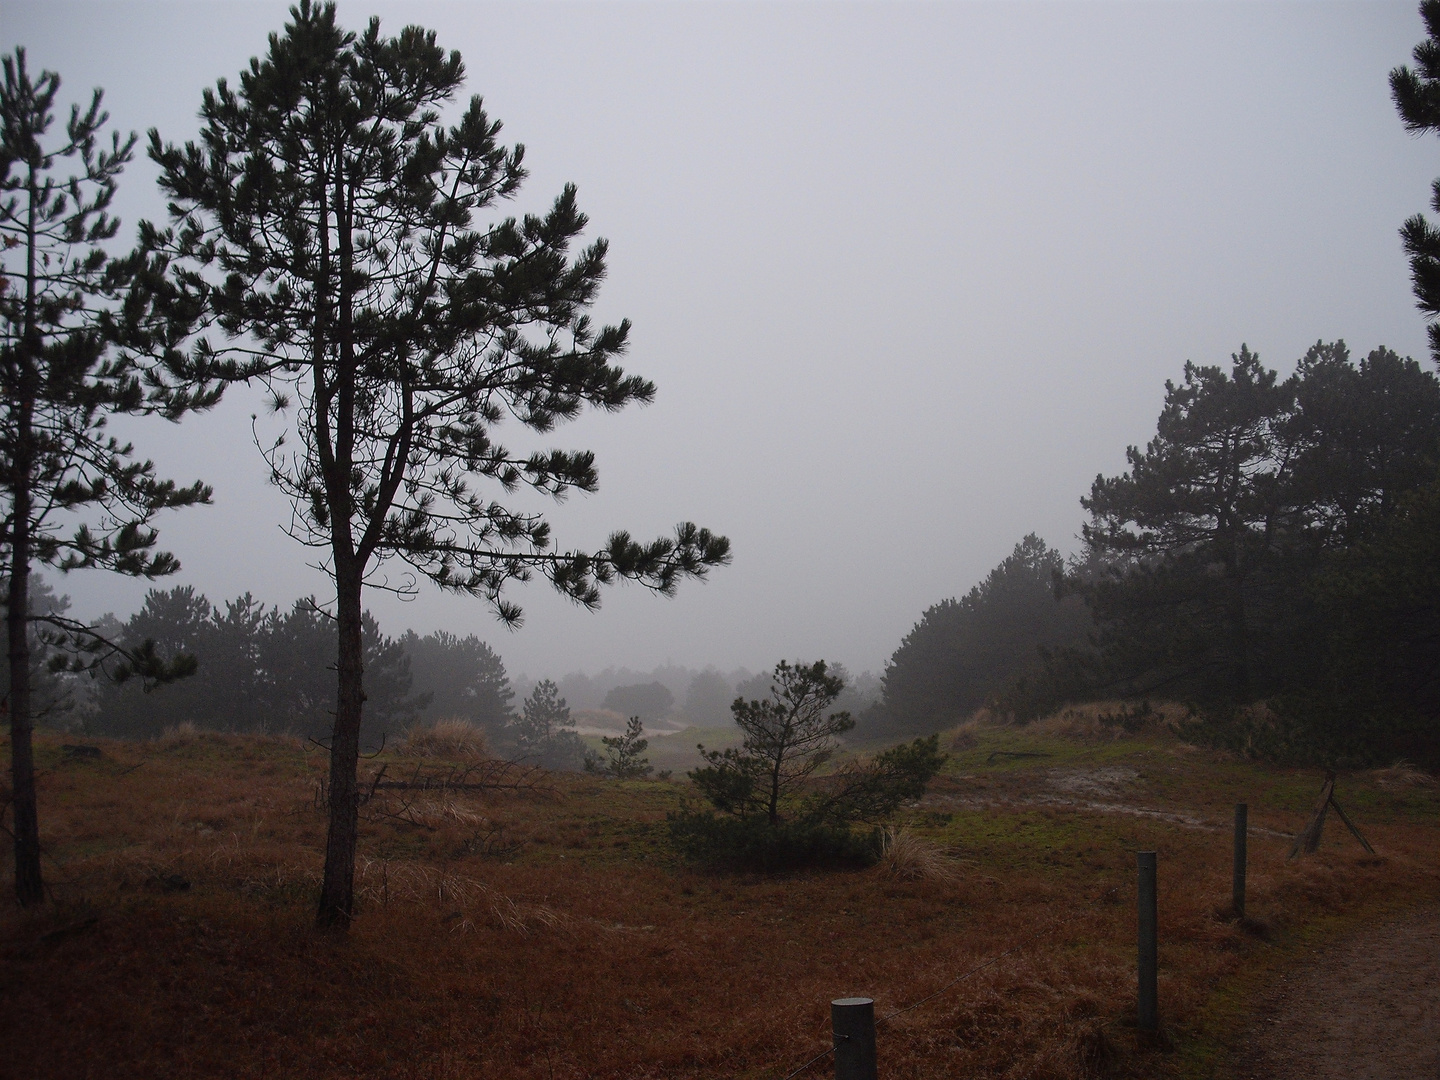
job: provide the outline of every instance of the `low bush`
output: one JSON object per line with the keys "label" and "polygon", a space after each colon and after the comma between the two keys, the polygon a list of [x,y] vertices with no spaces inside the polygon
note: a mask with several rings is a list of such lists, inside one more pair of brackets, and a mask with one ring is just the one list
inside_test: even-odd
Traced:
{"label": "low bush", "polygon": [[881,854],[880,830],[853,830],[849,825],[814,821],[781,821],[772,825],[766,818],[723,816],[710,810],[689,807],[668,816],[670,838],[682,856],[717,868],[773,871],[811,867],[861,867],[874,864]]}
{"label": "low bush", "polygon": [[893,815],[902,802],[920,798],[947,758],[938,750],[938,735],[895,746],[869,759],[851,760],[828,775],[810,778],[804,787],[797,787],[773,817],[753,794],[758,771],[742,749],[710,757],[710,766],[687,774],[716,809],[688,808],[669,816],[670,837],[680,854],[715,867],[769,871],[814,866],[869,866],[882,856],[883,834],[878,825]]}
{"label": "low bush", "polygon": [[1436,783],[1435,777],[1404,760],[1397,760],[1390,767],[1372,770],[1372,775],[1377,785],[1386,790],[1400,790],[1417,787],[1433,787]]}

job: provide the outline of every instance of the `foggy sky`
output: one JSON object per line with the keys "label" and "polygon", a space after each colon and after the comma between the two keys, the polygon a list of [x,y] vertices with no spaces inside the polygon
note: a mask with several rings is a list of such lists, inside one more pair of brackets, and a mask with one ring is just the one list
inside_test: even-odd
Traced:
{"label": "foggy sky", "polygon": [[[966,591],[1030,531],[1071,552],[1083,518],[1078,502],[1097,474],[1123,471],[1125,446],[1150,439],[1167,380],[1188,360],[1223,365],[1243,342],[1284,371],[1318,338],[1426,357],[1397,227],[1427,205],[1440,142],[1406,136],[1389,100],[1386,78],[1424,34],[1415,3],[1315,4],[340,4],[341,22],[357,31],[376,13],[389,33],[419,22],[465,56],[467,86],[526,148],[531,176],[512,211],[542,211],[568,180],[612,254],[596,317],[635,322],[627,367],[659,384],[655,404],[565,425],[539,443],[596,450],[601,488],[553,510],[558,546],[595,549],[617,527],[647,539],[688,518],[731,537],[735,563],[665,601],[633,586],[609,590],[600,613],[578,610],[537,581],[510,594],[526,611],[524,628],[507,632],[481,602],[424,588],[409,604],[372,590],[365,599],[388,633],[442,628],[487,639],[517,676],[664,663],[769,669],[779,658],[824,658],[877,672],[927,606]],[[85,4],[0,2],[0,47],[27,46],[32,71],[58,70],[63,108],[102,85],[115,126],[179,142],[196,136],[201,90],[240,71],[287,19],[284,3]],[[173,478],[213,483],[216,505],[164,517],[160,537],[184,569],[160,585],[192,584],[217,603],[247,590],[271,604],[327,589],[305,550],[279,532],[289,504],[267,484],[249,433],[253,402],[238,392],[210,416],[134,428],[138,448]],[[135,611],[149,585],[91,572],[54,582],[84,616]],[[130,239],[138,216],[163,217],[152,165],[138,160],[124,175],[118,204]]]}

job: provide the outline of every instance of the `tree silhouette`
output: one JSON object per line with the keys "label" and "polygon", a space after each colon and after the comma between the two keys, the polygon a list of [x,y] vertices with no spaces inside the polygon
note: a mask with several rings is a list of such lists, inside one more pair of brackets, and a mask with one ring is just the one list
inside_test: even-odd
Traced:
{"label": "tree silhouette", "polygon": [[493,481],[505,494],[524,488],[555,498],[598,486],[593,453],[553,449],[517,454],[494,440],[504,417],[541,434],[591,406],[610,411],[652,399],[655,386],[614,364],[627,345],[628,323],[596,328],[586,314],[604,275],[606,246],[601,240],[572,255],[571,246],[587,224],[568,185],[546,215],[478,221],[521,187],[523,149],[498,142],[499,127],[474,96],[452,127],[438,119],[464,81],[462,60],[417,26],[383,38],[377,19],[358,37],[337,26],[334,5],[302,1],[263,59],[254,59],[235,90],[223,80],[203,96],[201,141],[177,147],[149,137],[175,224],[174,243],[191,262],[182,278],[231,340],[223,352],[202,341],[190,358],[193,377],[258,380],[277,409],[292,412],[294,444],[283,437],[261,447],[272,480],[294,500],[290,534],[318,551],[336,586],[339,694],[331,747],[330,818],[317,924],[345,928],[352,917],[357,811],[356,769],[362,706],[361,593],[384,563],[397,558],[443,589],[481,596],[510,624],[522,613],[501,594],[508,583],[541,573],[578,604],[597,606],[602,586],[625,577],[661,593],[728,560],[728,541],[686,522],[672,537],[641,544],[619,531],[597,552],[556,549],[545,515],[485,498],[472,480]]}
{"label": "tree silhouette", "polygon": [[837,747],[836,738],[855,726],[848,712],[827,712],[844,687],[842,679],[829,673],[823,660],[808,665],[781,661],[773,671],[769,697],[747,701],[742,697],[732,702],[732,715],[744,734],[742,748],[701,752],[708,765],[689,774],[699,788],[717,807],[743,813],[751,808],[764,816],[772,826],[779,822],[781,803],[832,757]]}
{"label": "tree silhouette", "polygon": [[598,773],[618,779],[641,779],[649,776],[654,770],[645,754],[648,747],[648,740],[643,737],[643,722],[639,716],[633,716],[628,719],[625,733],[620,736],[602,736],[601,741],[605,748],[605,758],[591,750],[584,754],[584,767],[587,772]]}
{"label": "tree silhouette", "polygon": [[936,736],[893,747],[867,760],[853,759],[830,771],[824,769],[839,748],[837,738],[855,726],[847,711],[829,711],[845,684],[823,661],[808,664],[781,662],[774,668],[767,698],[734,700],[731,712],[743,733],[742,746],[708,751],[699,746],[705,765],[686,774],[719,814],[689,806],[669,816],[671,837],[683,852],[706,861],[770,869],[811,863],[869,861],[877,854],[871,843],[851,831],[853,823],[877,824],[892,814],[903,801],[917,799],[944,762]]}
{"label": "tree silhouette", "polygon": [[[62,131],[53,131],[60,77],[51,71],[30,77],[23,48],[4,58],[0,105],[0,232],[4,270],[0,270],[0,400],[0,549],[5,559],[9,678],[7,701],[11,732],[16,896],[23,906],[43,901],[32,741],[30,623],[44,623],[47,644],[89,651],[91,660],[107,649],[88,627],[55,613],[31,610],[30,569],[37,562],[65,570],[93,567],[154,579],[180,568],[173,555],[157,551],[152,519],[163,509],[209,501],[210,489],[198,481],[186,488],[156,478],[154,466],[106,430],[109,415],[160,412],[174,419],[187,409],[213,403],[216,395],[203,382],[195,392],[176,393],[152,372],[148,386],[142,379],[142,361],[164,357],[192,326],[185,305],[163,287],[164,260],[141,252],[114,260],[105,249],[120,225],[108,212],[120,173],[131,158],[136,136],[100,142],[108,117],[97,89],[85,109],[73,105]],[[150,650],[129,659],[151,676],[170,677],[189,669],[187,663],[167,666]]]}
{"label": "tree silhouette", "polygon": [[[1392,98],[1407,131],[1418,134],[1440,131],[1440,0],[1422,0],[1419,10],[1427,30],[1427,38],[1413,49],[1416,70],[1403,66],[1393,69],[1389,76]],[[1440,232],[1419,213],[1404,222],[1400,233],[1410,261],[1413,286],[1418,306],[1429,320],[1428,334],[1433,360],[1440,363],[1440,308]],[[1432,185],[1432,209],[1440,214],[1440,178]]]}
{"label": "tree silhouette", "polygon": [[490,646],[472,634],[462,638],[443,630],[422,637],[411,630],[398,640],[410,660],[415,685],[430,695],[430,701],[421,714],[431,720],[464,718],[482,728],[493,742],[502,739],[505,728],[511,722],[513,693],[503,662]]}
{"label": "tree silhouette", "polygon": [[1213,716],[1318,685],[1342,670],[1330,658],[1339,604],[1325,578],[1389,528],[1400,508],[1432,479],[1440,451],[1440,381],[1414,361],[1378,347],[1356,364],[1342,340],[1313,345],[1283,382],[1243,346],[1229,371],[1187,363],[1182,384],[1169,383],[1155,438],[1142,450],[1129,448],[1130,469],[1119,477],[1098,477],[1083,504],[1092,517],[1083,529],[1091,560],[1069,582],[1085,596],[1095,620],[1100,663],[1097,686],[1135,698],[1160,693],[1182,697]]}
{"label": "tree silhouette", "polygon": [[1246,698],[1252,676],[1251,612],[1252,584],[1275,551],[1284,527],[1294,459],[1285,422],[1295,395],[1294,382],[1281,383],[1243,344],[1229,371],[1187,362],[1182,383],[1168,382],[1156,435],[1144,449],[1127,448],[1130,471],[1115,477],[1098,476],[1081,506],[1092,515],[1082,532],[1091,551],[1141,561],[1197,557],[1215,583],[1207,607],[1224,627],[1224,667],[1239,697]]}
{"label": "tree silhouette", "polygon": [[1018,542],[1010,555],[961,598],[944,600],[926,610],[892,655],[883,675],[883,698],[880,706],[862,715],[860,733],[866,737],[931,732],[949,726],[981,706],[1016,679],[1041,667],[1041,649],[1083,645],[1091,620],[1078,597],[1056,602],[1054,576],[1063,569],[1063,557],[1033,533]]}
{"label": "tree silhouette", "polygon": [[674,696],[669,689],[656,680],[646,684],[634,684],[615,687],[608,692],[602,702],[602,708],[615,711],[627,716],[638,716],[643,720],[653,721],[662,719],[670,713],[674,705]]}
{"label": "tree silhouette", "polygon": [[575,729],[575,724],[565,698],[559,696],[558,686],[546,678],[535,686],[530,696],[523,702],[520,716],[513,720],[508,733],[519,760],[533,761],[547,768],[556,769],[576,768],[582,766],[586,749]]}

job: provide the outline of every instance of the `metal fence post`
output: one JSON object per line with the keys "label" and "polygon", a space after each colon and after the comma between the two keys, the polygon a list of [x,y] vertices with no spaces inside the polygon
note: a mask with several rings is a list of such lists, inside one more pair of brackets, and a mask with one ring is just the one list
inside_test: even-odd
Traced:
{"label": "metal fence post", "polygon": [[1156,874],[1157,865],[1156,852],[1137,852],[1138,876],[1138,983],[1137,1024],[1142,1031],[1158,1031],[1157,975],[1157,928],[1158,916]]}
{"label": "metal fence post", "polygon": [[875,1021],[873,998],[851,997],[832,1000],[832,1026],[835,1050],[835,1080],[877,1080]]}
{"label": "metal fence post", "polygon": [[1232,903],[1233,912],[1237,919],[1245,919],[1246,892],[1248,813],[1248,804],[1238,802],[1235,807]]}

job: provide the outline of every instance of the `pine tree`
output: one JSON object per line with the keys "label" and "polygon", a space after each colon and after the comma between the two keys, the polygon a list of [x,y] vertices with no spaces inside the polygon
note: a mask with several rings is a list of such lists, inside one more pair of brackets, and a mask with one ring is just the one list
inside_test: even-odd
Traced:
{"label": "pine tree", "polygon": [[1440,455],[1440,381],[1414,361],[1380,347],[1355,363],[1343,340],[1313,345],[1283,382],[1243,346],[1229,371],[1187,363],[1182,383],[1169,383],[1155,436],[1144,449],[1128,449],[1129,472],[1098,478],[1082,503],[1092,516],[1083,529],[1091,560],[1069,582],[1086,598],[1095,621],[1102,671],[1094,672],[1109,692],[1138,697],[1159,693],[1181,697],[1216,715],[1313,682],[1331,617],[1317,607],[1317,583],[1340,553],[1366,543],[1431,478]]}
{"label": "pine tree", "polygon": [[741,750],[701,751],[708,765],[688,774],[704,794],[721,809],[754,809],[773,826],[779,822],[782,801],[801,788],[807,779],[830,759],[838,747],[836,738],[855,727],[848,712],[827,712],[844,687],[844,680],[830,673],[823,659],[812,664],[780,662],[774,669],[770,695],[763,699],[737,698],[731,706],[733,717],[744,734]]}
{"label": "pine tree", "polygon": [[377,19],[358,37],[337,26],[334,5],[303,1],[233,88],[223,80],[203,96],[201,140],[177,147],[149,137],[176,223],[175,243],[191,267],[181,278],[232,342],[227,355],[203,341],[190,360],[193,377],[256,380],[268,388],[276,409],[292,413],[294,441],[277,440],[264,454],[271,479],[295,501],[292,535],[318,551],[336,586],[339,692],[331,747],[330,820],[317,924],[345,928],[352,917],[358,791],[356,773],[362,705],[361,593],[380,565],[396,558],[441,588],[484,598],[510,624],[521,616],[503,589],[538,572],[575,602],[594,608],[602,586],[624,577],[668,596],[682,579],[728,561],[728,541],[686,522],[671,537],[640,544],[620,531],[598,552],[556,550],[544,514],[507,508],[474,488],[474,478],[555,497],[598,486],[593,453],[555,449],[516,454],[494,439],[505,416],[540,434],[591,406],[610,411],[651,400],[655,386],[615,365],[627,344],[628,324],[595,327],[587,315],[605,271],[605,242],[570,252],[587,223],[568,185],[545,215],[493,217],[524,181],[523,147],[506,148],[477,96],[450,127],[438,118],[464,82],[462,59],[418,26],[384,38]]}
{"label": "pine tree", "polygon": [[[1413,49],[1415,71],[1403,65],[1392,70],[1389,77],[1392,97],[1406,130],[1414,134],[1440,131],[1440,0],[1423,0],[1419,9],[1427,30],[1427,38]],[[1433,359],[1440,364],[1440,291],[1440,232],[1420,213],[1404,221],[1400,234],[1410,261],[1413,287],[1418,306],[1429,320],[1428,334]],[[1432,185],[1432,209],[1440,214],[1440,178]]]}
{"label": "pine tree", "polygon": [[[0,103],[0,227],[4,259],[0,282],[0,496],[4,503],[0,539],[8,582],[6,605],[17,899],[24,906],[44,900],[33,767],[30,624],[43,621],[52,643],[93,649],[98,642],[88,628],[55,614],[31,611],[30,574],[37,561],[65,571],[93,567],[154,579],[180,568],[174,556],[157,550],[152,520],[161,510],[209,501],[210,489],[199,482],[184,487],[156,478],[153,465],[106,431],[109,415],[160,412],[170,417],[214,402],[213,387],[177,394],[154,371],[144,380],[145,361],[173,358],[173,347],[191,327],[185,303],[163,287],[164,260],[142,250],[118,260],[106,251],[120,224],[108,213],[119,176],[131,157],[136,136],[100,142],[108,118],[98,89],[85,110],[74,105],[62,131],[52,130],[60,76],[48,71],[32,80],[23,48],[4,58]],[[152,674],[178,674],[185,666],[167,669],[151,651],[144,662]]]}
{"label": "pine tree", "polygon": [[1098,476],[1082,506],[1092,517],[1082,530],[1087,547],[1100,555],[1154,565],[1156,560],[1188,560],[1197,566],[1198,580],[1208,594],[1200,607],[1223,629],[1216,637],[1223,645],[1216,663],[1241,699],[1247,700],[1256,662],[1252,612],[1256,582],[1272,560],[1291,516],[1290,496],[1296,437],[1286,422],[1295,398],[1294,379],[1283,383],[1243,344],[1229,371],[1187,362],[1182,383],[1167,381],[1165,403],[1157,424],[1157,433],[1144,450],[1127,448],[1130,471],[1115,477]]}
{"label": "pine tree", "polygon": [[620,736],[604,736],[600,739],[606,750],[604,759],[592,751],[586,751],[584,762],[586,772],[599,773],[619,779],[641,779],[649,776],[654,770],[645,754],[648,748],[648,739],[643,737],[643,722],[639,716],[633,716],[628,719],[625,733]]}
{"label": "pine tree", "polygon": [[584,762],[585,746],[577,733],[566,699],[559,696],[558,686],[547,678],[537,684],[528,698],[523,702],[521,715],[513,720],[507,733],[513,743],[513,749],[519,760],[534,762],[546,768],[557,769],[577,768]]}
{"label": "pine tree", "polygon": [[1010,555],[962,597],[944,600],[926,610],[892,655],[883,675],[883,700],[880,707],[861,715],[862,734],[871,738],[940,730],[953,724],[1041,666],[1043,650],[1083,645],[1089,628],[1090,617],[1077,597],[1057,602],[1053,579],[1064,567],[1062,556],[1033,533],[1018,542]]}

